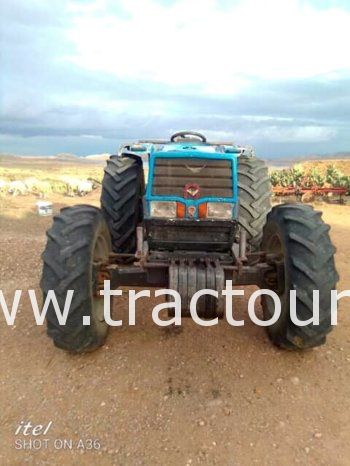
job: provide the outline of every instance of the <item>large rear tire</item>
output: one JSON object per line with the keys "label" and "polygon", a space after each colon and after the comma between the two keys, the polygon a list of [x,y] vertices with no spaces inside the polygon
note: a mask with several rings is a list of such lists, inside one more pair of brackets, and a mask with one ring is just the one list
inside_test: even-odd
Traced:
{"label": "large rear tire", "polygon": [[[335,248],[332,244],[329,235],[329,226],[322,221],[321,212],[315,211],[311,206],[295,204],[274,206],[269,214],[263,235],[262,248],[268,253],[275,253],[280,254],[283,262],[282,267],[282,277],[280,273],[279,297],[281,301],[281,316],[275,324],[267,327],[268,335],[274,344],[285,349],[303,349],[315,347],[325,343],[327,334],[331,329],[331,290],[335,289],[339,277],[335,268],[334,258]],[[299,326],[291,321],[289,295],[291,290],[296,290],[296,314],[299,320],[305,321],[311,318],[313,314],[313,290],[319,290],[319,325],[309,324],[305,326]],[[265,319],[270,319],[273,313],[273,303],[271,297],[263,295],[262,300],[264,315]]]}
{"label": "large rear tire", "polygon": [[247,232],[247,241],[253,251],[259,249],[261,243],[263,230],[266,220],[267,215],[271,208],[271,185],[267,167],[264,161],[254,157],[239,156],[238,161],[238,185],[239,209],[238,222]]}
{"label": "large rear tire", "polygon": [[107,222],[112,239],[112,243],[113,251],[119,253],[134,253],[136,250],[136,228],[138,223],[142,218],[142,198],[144,187],[143,167],[135,158],[114,155],[108,160],[102,184],[101,203],[102,212]]}
{"label": "large rear tire", "polygon": [[[44,261],[41,282],[44,303],[49,290],[54,290],[61,313],[63,310],[68,290],[74,291],[72,300],[65,325],[60,325],[53,305],[51,301],[46,314],[47,322],[47,332],[57,347],[73,352],[79,353],[96,349],[104,343],[109,328],[103,317],[103,297],[96,296],[95,287],[97,265],[107,261],[111,248],[110,236],[107,225],[99,209],[88,205],[79,205],[62,209],[59,215],[54,217],[53,225],[47,232],[47,244],[42,257]],[[90,317],[90,325],[84,325],[84,316]]]}

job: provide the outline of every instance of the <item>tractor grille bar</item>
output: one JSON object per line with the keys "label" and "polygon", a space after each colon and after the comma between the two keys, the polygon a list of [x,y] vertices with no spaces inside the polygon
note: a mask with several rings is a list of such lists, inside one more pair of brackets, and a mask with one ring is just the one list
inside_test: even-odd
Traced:
{"label": "tractor grille bar", "polygon": [[225,160],[202,159],[194,158],[157,158],[155,162],[153,186],[153,195],[176,196],[184,197],[185,186],[189,184],[196,184],[200,187],[199,197],[233,197],[232,177],[231,160]]}

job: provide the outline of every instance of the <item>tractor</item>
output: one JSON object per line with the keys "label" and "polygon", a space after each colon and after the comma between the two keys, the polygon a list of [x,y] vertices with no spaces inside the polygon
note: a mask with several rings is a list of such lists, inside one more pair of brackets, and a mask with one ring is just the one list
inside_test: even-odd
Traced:
{"label": "tractor", "polygon": [[[328,226],[311,206],[298,204],[271,205],[271,189],[268,169],[264,161],[256,157],[252,149],[229,142],[209,142],[200,132],[183,131],[173,134],[169,140],[141,140],[131,144],[124,144],[118,154],[110,157],[104,170],[100,209],[86,204],[61,209],[47,233],[47,244],[44,252],[41,285],[44,302],[50,290],[54,290],[58,304],[63,310],[68,290],[75,290],[65,325],[60,325],[52,301],[47,308],[47,332],[57,347],[76,353],[94,350],[104,343],[109,327],[104,319],[102,289],[106,279],[113,290],[119,287],[164,287],[178,292],[181,297],[181,316],[190,317],[190,300],[196,292],[202,289],[222,291],[228,279],[235,285],[253,285],[276,292],[281,302],[281,315],[273,325],[266,327],[270,339],[278,347],[291,350],[311,348],[323,344],[331,327],[331,290],[335,289],[338,278],[334,262],[335,249],[330,240]],[[223,318],[225,304],[220,294],[217,299],[208,294],[197,301],[197,314],[201,319]],[[313,316],[313,290],[319,290],[319,324],[296,325],[291,318],[289,293],[292,289],[296,291],[296,313],[301,322]],[[268,321],[274,313],[274,300],[267,294],[261,297],[263,318]],[[147,184],[144,174],[148,168]],[[90,324],[85,326],[86,317]]]}

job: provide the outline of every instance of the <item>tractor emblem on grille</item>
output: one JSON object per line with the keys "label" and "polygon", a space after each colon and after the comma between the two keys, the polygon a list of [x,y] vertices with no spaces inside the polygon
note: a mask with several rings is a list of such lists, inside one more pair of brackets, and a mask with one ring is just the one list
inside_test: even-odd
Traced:
{"label": "tractor emblem on grille", "polygon": [[184,197],[187,198],[197,199],[198,198],[200,193],[200,189],[199,185],[191,183],[190,184],[186,184],[184,190]]}

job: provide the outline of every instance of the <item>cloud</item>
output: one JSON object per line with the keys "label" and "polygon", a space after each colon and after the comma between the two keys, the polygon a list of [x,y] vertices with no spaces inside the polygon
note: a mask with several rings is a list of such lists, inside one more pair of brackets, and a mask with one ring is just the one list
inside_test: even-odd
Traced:
{"label": "cloud", "polygon": [[347,45],[350,41],[350,12],[337,8],[321,10],[299,0],[266,0],[262,2],[246,0],[221,9],[215,0],[188,1],[183,0],[167,5],[150,0],[143,0],[142,5],[136,0],[124,0],[119,2],[127,16],[111,16],[106,9],[112,2],[100,1],[94,2],[95,9],[92,15],[88,10],[74,19],[74,26],[66,32],[74,45],[74,52],[66,57],[69,61],[85,68],[95,71],[109,72],[118,77],[130,79],[140,77],[157,82],[173,85],[196,85],[199,91],[224,94],[236,94],[254,78],[275,79],[307,78],[330,73],[350,67],[350,58]]}
{"label": "cloud", "polygon": [[227,138],[243,144],[252,143],[262,155],[278,155],[320,151],[324,152],[349,149],[350,93],[350,56],[347,50],[350,37],[350,12],[338,1],[319,9],[317,3],[293,0],[260,2],[249,0],[240,1],[212,0],[192,1],[122,0],[118,2],[107,0],[83,1],[3,0],[0,22],[2,53],[0,57],[1,74],[0,151],[16,151],[21,153],[70,151],[82,154],[111,151],[122,141],[144,137],[164,137],[179,129],[199,129],[214,137]]}

